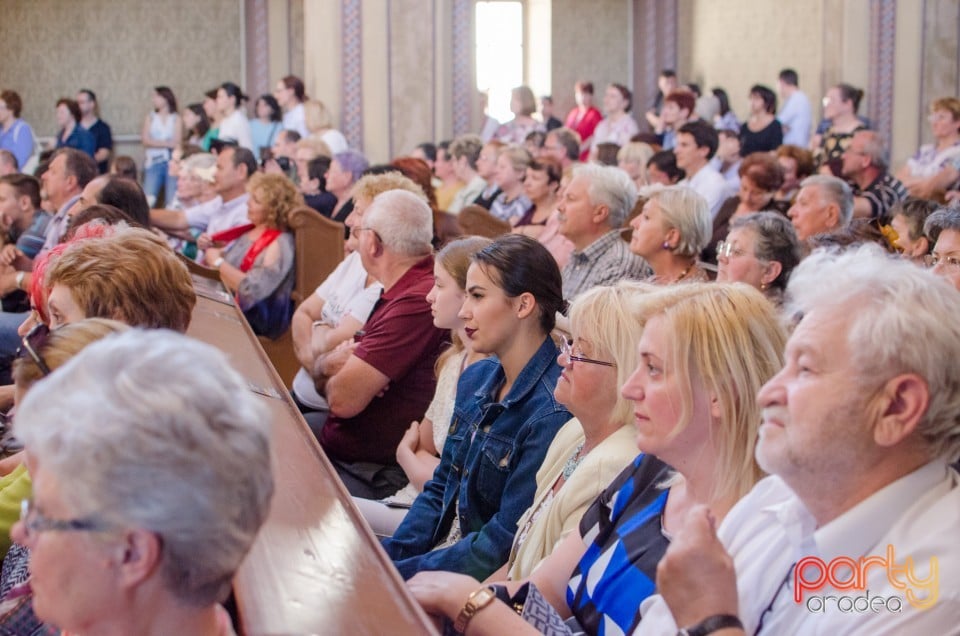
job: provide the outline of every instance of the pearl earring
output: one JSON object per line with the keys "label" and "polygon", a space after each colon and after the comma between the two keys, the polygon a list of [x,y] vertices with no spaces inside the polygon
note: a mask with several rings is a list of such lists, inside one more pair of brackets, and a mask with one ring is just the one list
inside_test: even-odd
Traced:
{"label": "pearl earring", "polygon": [[664,241],[662,245],[662,248],[666,250],[670,249],[671,247],[668,241]]}

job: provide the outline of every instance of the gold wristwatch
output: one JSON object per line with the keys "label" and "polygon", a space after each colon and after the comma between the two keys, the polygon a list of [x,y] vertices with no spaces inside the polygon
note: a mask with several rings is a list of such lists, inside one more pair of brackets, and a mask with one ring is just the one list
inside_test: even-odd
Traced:
{"label": "gold wristwatch", "polygon": [[454,629],[458,634],[463,634],[468,624],[477,613],[491,603],[496,597],[496,592],[492,586],[484,586],[471,593],[456,619],[454,623]]}

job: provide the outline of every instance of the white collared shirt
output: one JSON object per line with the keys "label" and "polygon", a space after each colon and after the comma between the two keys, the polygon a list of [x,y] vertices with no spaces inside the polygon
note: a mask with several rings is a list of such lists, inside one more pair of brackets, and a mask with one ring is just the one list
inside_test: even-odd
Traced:
{"label": "white collared shirt", "polygon": [[[893,635],[910,634],[960,634],[960,547],[957,542],[957,532],[960,527],[960,477],[942,461],[933,461],[883,488],[824,526],[816,529],[814,518],[789,487],[778,476],[764,479],[732,509],[719,528],[718,536],[733,558],[737,574],[739,613],[747,634],[754,634],[766,609],[761,635],[792,634],[839,636],[845,634]],[[802,557],[815,556],[827,563],[837,557],[878,557],[887,560],[887,545],[894,546],[894,564],[901,567],[909,556],[917,577],[928,577],[932,556],[938,560],[938,599],[932,607],[923,611],[910,605],[904,592],[889,582],[886,569],[877,564],[866,569],[866,588],[871,599],[882,597],[890,600],[876,611],[840,611],[866,595],[863,589],[837,589],[829,584],[818,590],[804,590],[800,604],[794,600],[795,580],[791,569]],[[643,618],[636,634],[676,634],[677,627],[662,597],[656,595],[641,604]],[[803,576],[809,580],[815,578],[816,566],[810,566]],[[848,580],[847,571],[837,569],[837,579]],[[887,608],[901,606],[901,612],[887,612]],[[919,589],[917,594],[922,600],[927,593]]]}

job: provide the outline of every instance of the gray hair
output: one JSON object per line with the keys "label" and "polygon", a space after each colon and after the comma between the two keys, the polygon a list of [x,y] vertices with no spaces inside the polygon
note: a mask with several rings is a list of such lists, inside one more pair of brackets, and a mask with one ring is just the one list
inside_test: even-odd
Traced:
{"label": "gray hair", "polygon": [[131,330],[91,344],[53,374],[34,386],[19,407],[15,424],[16,435],[43,469],[57,479],[64,497],[78,515],[95,515],[109,525],[136,527],[157,534],[163,545],[159,571],[169,592],[190,605],[202,606],[225,599],[236,571],[268,513],[273,487],[269,447],[270,423],[265,409],[218,349],[166,330]]}
{"label": "gray hair", "polygon": [[589,181],[587,194],[591,203],[595,205],[605,205],[609,211],[608,219],[611,229],[618,229],[624,227],[628,215],[636,202],[637,196],[636,186],[625,172],[616,167],[593,164],[582,164],[573,169],[573,178],[582,177]]}
{"label": "gray hair", "polygon": [[364,225],[376,231],[385,246],[397,253],[406,256],[426,255],[432,251],[433,226],[432,211],[423,198],[404,190],[390,190],[376,196],[364,215]]}
{"label": "gray hair", "polygon": [[734,219],[730,225],[729,230],[745,228],[753,231],[755,236],[755,258],[764,261],[774,261],[781,264],[781,273],[769,285],[774,289],[782,291],[785,287],[792,271],[800,261],[802,252],[799,240],[791,221],[783,215],[776,212],[765,211],[753,213]]}
{"label": "gray hair", "polygon": [[871,159],[871,165],[884,172],[888,168],[887,155],[884,140],[878,132],[870,130],[856,132],[856,135],[861,136],[865,141],[863,145],[862,153]]}
{"label": "gray hair", "polygon": [[457,137],[452,141],[448,149],[450,155],[456,159],[466,156],[471,169],[476,170],[476,163],[484,145],[482,139],[479,135],[471,134],[465,134]]}
{"label": "gray hair", "polygon": [[924,223],[923,232],[930,242],[932,247],[938,239],[941,232],[948,230],[956,231],[960,232],[960,210],[952,208],[941,208],[931,214]]}
{"label": "gray hair", "polygon": [[190,174],[200,179],[209,183],[213,183],[215,179],[216,167],[216,156],[210,153],[198,153],[188,157],[181,162],[181,171],[185,174]]}
{"label": "gray hair", "polygon": [[833,176],[817,174],[806,178],[801,183],[801,188],[809,186],[816,186],[822,198],[837,205],[839,209],[840,219],[840,227],[848,226],[853,215],[854,197],[850,186],[843,180]]}
{"label": "gray hair", "polygon": [[667,224],[680,232],[680,240],[674,251],[677,255],[691,257],[698,256],[706,246],[712,237],[712,220],[707,200],[691,188],[684,186],[671,186],[667,187],[652,188],[649,193],[649,200],[656,200]]}
{"label": "gray hair", "polygon": [[956,361],[960,356],[960,321],[943,319],[960,315],[960,294],[946,281],[906,260],[891,256],[875,245],[863,245],[840,252],[817,250],[795,269],[787,289],[787,306],[789,313],[806,313],[815,309],[856,308],[846,313],[851,321],[847,338],[854,364],[862,378],[881,382],[900,374],[915,373],[925,380],[929,394],[929,404],[916,432],[932,459],[942,457],[952,462],[960,453],[960,375],[955,372]]}

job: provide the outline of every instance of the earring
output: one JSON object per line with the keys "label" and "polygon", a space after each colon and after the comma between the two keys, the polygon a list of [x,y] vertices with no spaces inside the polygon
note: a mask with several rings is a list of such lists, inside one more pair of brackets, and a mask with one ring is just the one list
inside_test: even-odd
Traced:
{"label": "earring", "polygon": [[766,290],[768,286],[767,283],[761,282],[760,289],[762,291]]}
{"label": "earring", "polygon": [[671,247],[668,241],[664,241],[662,245],[662,249],[668,250],[672,248]]}

